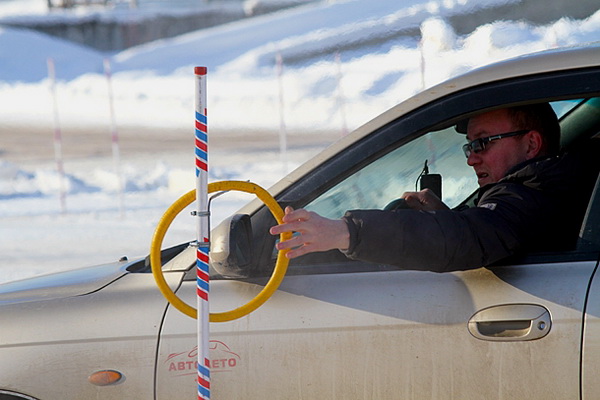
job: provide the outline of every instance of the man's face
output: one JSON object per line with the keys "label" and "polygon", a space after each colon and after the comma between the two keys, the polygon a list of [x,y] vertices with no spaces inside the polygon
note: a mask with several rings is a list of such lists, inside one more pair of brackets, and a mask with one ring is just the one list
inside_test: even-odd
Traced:
{"label": "man's face", "polygon": [[[525,138],[526,135],[510,137],[488,142],[485,149],[479,153],[471,152],[467,160],[467,164],[473,167],[478,179],[478,183],[480,187],[490,183],[495,183],[505,176],[508,170],[514,166],[528,159],[527,154],[527,146]],[[467,128],[467,140],[471,141],[475,139],[487,137],[514,131],[518,130],[509,119],[507,110],[496,110],[479,115],[470,119]]]}

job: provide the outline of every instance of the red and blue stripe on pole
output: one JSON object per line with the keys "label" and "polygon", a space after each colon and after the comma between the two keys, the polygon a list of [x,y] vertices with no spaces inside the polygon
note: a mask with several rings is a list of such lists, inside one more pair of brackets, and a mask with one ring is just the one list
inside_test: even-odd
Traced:
{"label": "red and blue stripe on pole", "polygon": [[208,157],[207,153],[208,149],[207,121],[206,110],[204,110],[205,114],[202,114],[196,110],[195,125],[195,144],[196,166],[196,176],[198,177],[202,171],[203,172],[208,173]]}

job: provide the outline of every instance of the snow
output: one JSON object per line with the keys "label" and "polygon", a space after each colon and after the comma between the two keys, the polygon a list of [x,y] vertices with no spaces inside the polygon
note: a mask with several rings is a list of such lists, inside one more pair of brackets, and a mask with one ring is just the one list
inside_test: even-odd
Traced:
{"label": "snow", "polygon": [[[193,139],[194,77],[193,66],[208,66],[209,131],[226,139],[210,149],[210,180],[234,179],[251,180],[267,188],[348,129],[353,129],[424,88],[478,66],[526,53],[557,47],[600,40],[600,11],[580,22],[564,18],[542,27],[523,22],[491,21],[466,35],[457,35],[446,18],[509,0],[414,0],[398,2],[379,0],[352,0],[312,3],[303,6],[158,41],[115,53],[105,53],[31,31],[0,26],[0,130],[4,138],[45,134],[32,139],[38,145],[11,158],[0,141],[0,249],[4,257],[0,270],[0,283],[29,276],[114,261],[123,256],[146,256],[156,222],[172,202],[193,187],[193,148],[162,149],[163,136],[180,140],[187,130]],[[121,155],[118,169],[109,150],[76,155],[71,150],[64,158],[65,181],[58,172],[51,138],[57,116],[68,150],[69,131],[106,135],[108,145],[111,120],[104,60],[110,61],[115,118],[120,133],[140,132],[124,139],[145,141],[145,149]],[[47,13],[44,0],[5,0],[0,3],[0,20],[8,18],[86,18],[86,13]],[[194,239],[194,219],[181,215],[170,230],[164,246]],[[213,221],[220,221],[250,198],[243,194],[227,194],[213,205]],[[278,134],[281,125],[293,138],[284,156],[279,153]],[[51,91],[47,62],[50,57],[56,66],[55,98]],[[421,29],[423,41],[398,33],[407,28]],[[258,146],[248,137],[259,134],[271,139]],[[283,58],[283,68],[278,70],[277,57]],[[67,194],[61,204],[61,187]],[[115,19],[124,11],[115,10]]]}

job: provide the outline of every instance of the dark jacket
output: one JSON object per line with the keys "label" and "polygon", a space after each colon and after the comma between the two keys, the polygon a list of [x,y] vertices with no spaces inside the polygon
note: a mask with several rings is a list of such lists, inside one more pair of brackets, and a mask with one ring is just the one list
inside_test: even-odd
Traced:
{"label": "dark jacket", "polygon": [[471,269],[485,266],[522,251],[551,251],[574,248],[594,180],[576,157],[556,156],[542,159],[531,160],[514,168],[499,182],[481,187],[476,207],[457,210],[427,212],[403,209],[395,211],[369,210],[349,210],[344,217],[350,232],[350,248],[344,252],[349,258],[398,266],[402,268],[440,272]]}

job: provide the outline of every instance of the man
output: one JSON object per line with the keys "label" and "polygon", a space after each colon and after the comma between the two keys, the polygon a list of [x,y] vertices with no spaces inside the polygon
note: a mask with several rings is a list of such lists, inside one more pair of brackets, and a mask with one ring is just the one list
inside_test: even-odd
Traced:
{"label": "man", "polygon": [[469,165],[474,169],[480,188],[477,206],[461,210],[451,210],[429,190],[403,193],[403,197],[410,208],[393,211],[375,210],[351,210],[338,220],[328,219],[307,210],[286,208],[282,224],[271,228],[271,234],[276,235],[287,230],[298,233],[291,239],[277,244],[277,250],[288,249],[287,257],[293,258],[312,252],[338,249],[350,258],[398,266],[402,268],[440,272],[470,269],[488,265],[523,250],[554,250],[574,245],[577,231],[582,219],[591,188],[579,179],[577,160],[559,155],[560,128],[555,114],[548,103],[489,111],[468,119],[466,131],[467,144],[463,148]]}

